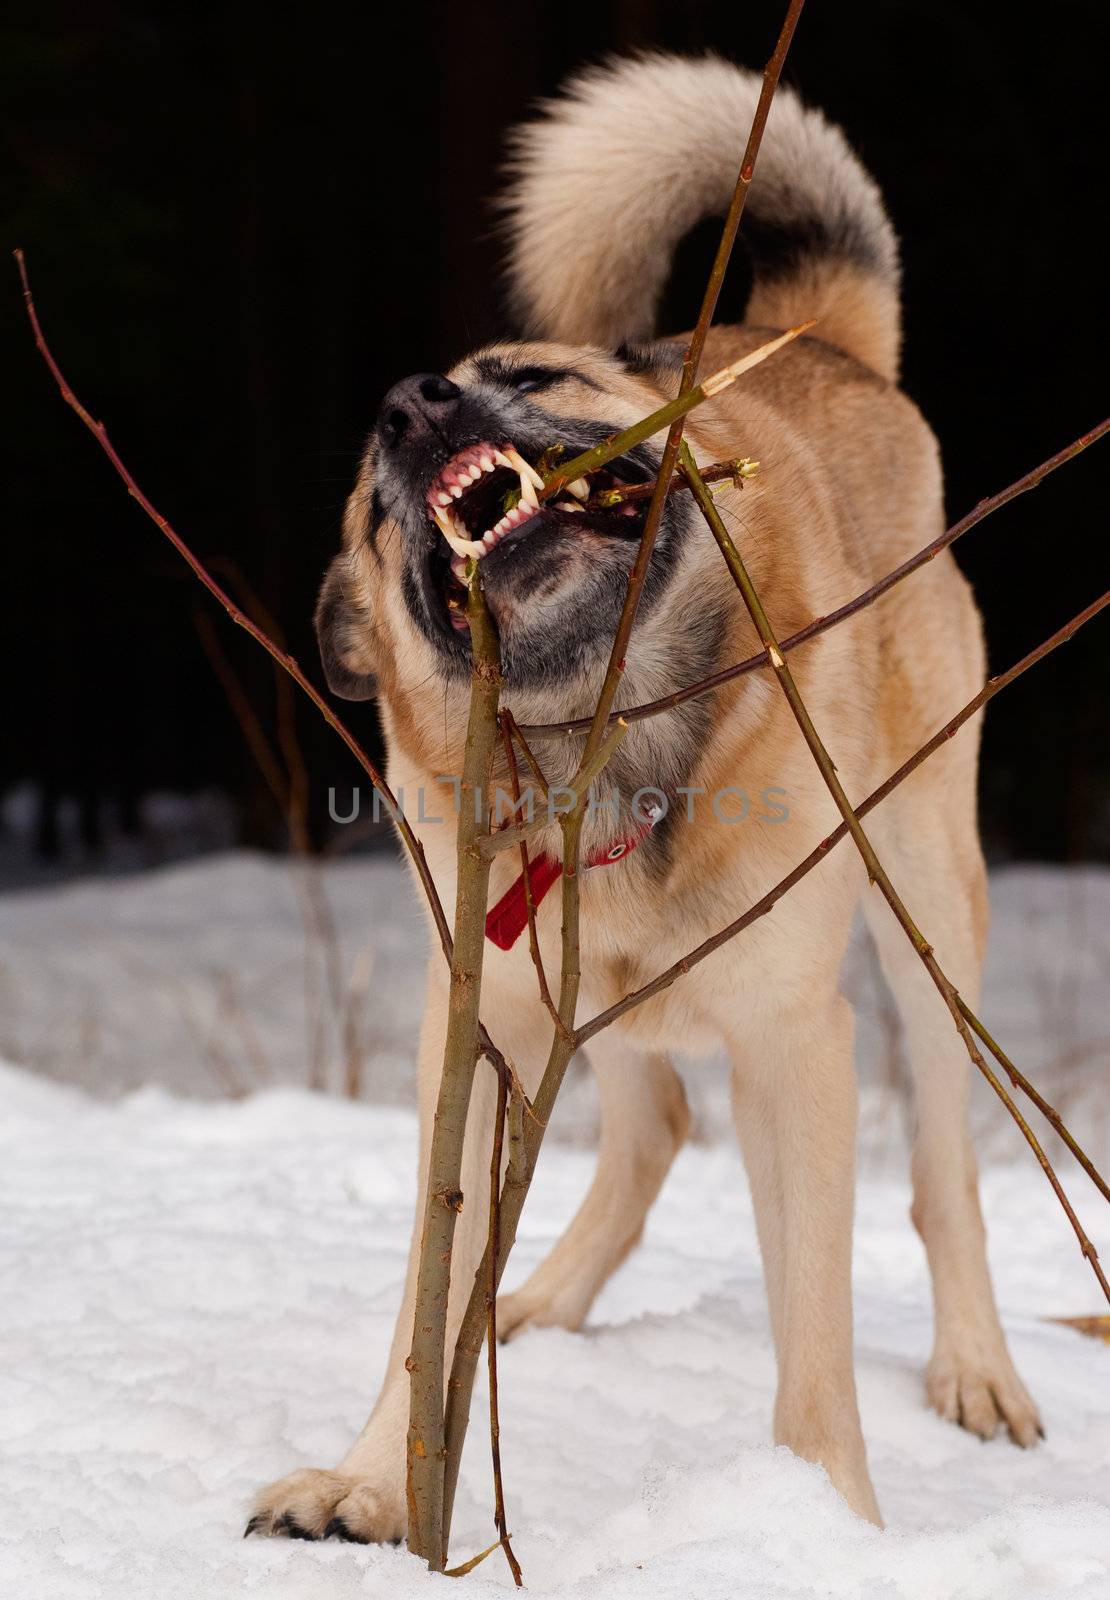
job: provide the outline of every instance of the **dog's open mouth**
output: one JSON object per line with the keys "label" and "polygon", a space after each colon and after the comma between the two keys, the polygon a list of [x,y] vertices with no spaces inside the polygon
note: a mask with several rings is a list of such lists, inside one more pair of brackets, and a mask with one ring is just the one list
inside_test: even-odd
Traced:
{"label": "dog's open mouth", "polygon": [[597,498],[611,491],[648,481],[650,474],[641,464],[625,456],[568,484],[550,500],[540,503],[537,492],[544,487],[539,471],[512,445],[483,442],[460,449],[440,470],[424,495],[428,516],[437,525],[452,553],[449,562],[442,561],[443,594],[452,625],[458,632],[467,630],[464,573],[467,558],[481,559],[510,538],[535,537],[545,524],[569,526],[573,518],[585,519],[592,529],[625,538],[638,537],[646,510],[646,500],[599,506]]}

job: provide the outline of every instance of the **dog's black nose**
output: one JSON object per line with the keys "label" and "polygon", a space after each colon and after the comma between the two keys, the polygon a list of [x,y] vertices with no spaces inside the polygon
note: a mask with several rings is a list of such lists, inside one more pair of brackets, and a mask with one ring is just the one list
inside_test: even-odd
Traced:
{"label": "dog's black nose", "polygon": [[461,394],[461,389],[447,378],[438,374],[420,373],[409,376],[393,386],[385,397],[378,416],[377,431],[385,448],[394,448],[404,440],[435,432],[443,423]]}

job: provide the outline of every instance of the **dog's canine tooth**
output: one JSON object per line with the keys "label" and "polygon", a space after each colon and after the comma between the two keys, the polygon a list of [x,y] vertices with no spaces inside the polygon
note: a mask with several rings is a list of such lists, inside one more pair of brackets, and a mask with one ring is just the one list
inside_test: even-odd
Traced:
{"label": "dog's canine tooth", "polygon": [[540,474],[528,463],[512,445],[506,445],[503,454],[507,457],[507,464],[517,471],[522,483],[522,489],[525,481],[529,482],[535,490],[542,490],[544,486],[544,481]]}
{"label": "dog's canine tooth", "polygon": [[460,557],[472,556],[478,558],[486,551],[481,542],[472,541],[459,531],[459,526],[450,513],[437,510],[435,517],[437,525],[452,549]]}
{"label": "dog's canine tooth", "polygon": [[581,477],[566,485],[568,492],[572,495],[583,501],[588,499],[590,492],[590,487],[588,481],[585,477]]}
{"label": "dog's canine tooth", "polygon": [[576,502],[564,500],[557,501],[554,509],[558,509],[579,514],[583,514],[585,508]]}

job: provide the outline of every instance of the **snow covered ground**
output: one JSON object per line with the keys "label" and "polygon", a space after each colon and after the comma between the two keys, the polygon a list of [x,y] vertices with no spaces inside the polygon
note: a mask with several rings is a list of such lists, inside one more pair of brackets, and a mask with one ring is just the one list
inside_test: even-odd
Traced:
{"label": "snow covered ground", "polygon": [[[111,1105],[14,1069],[4,1069],[0,1215],[4,1216],[0,1592],[16,1600],[214,1600],[244,1594],[319,1600],[438,1592],[403,1551],[240,1539],[248,1498],[259,1484],[303,1462],[333,1464],[362,1422],[386,1351],[402,1273],[412,1195],[413,1115],[276,1089],[237,1103],[186,1102],[149,1088]],[[1039,1600],[1110,1595],[1110,1349],[1041,1318],[1094,1306],[1090,1282],[1056,1211],[1024,1163],[990,1170],[985,1193],[1000,1298],[1018,1364],[1042,1406],[1048,1439],[1027,1455],[1001,1440],[986,1446],[923,1410],[920,1372],[929,1348],[928,1287],[903,1179],[867,1179],[861,1193],[856,1275],[861,1403],[877,1489],[890,1527],[881,1534],[853,1518],[817,1470],[768,1445],[773,1366],[750,1209],[736,1155],[722,1145],[689,1148],[679,1160],[639,1250],[602,1295],[585,1333],[533,1332],[502,1352],[503,1444],[510,1522],[530,1590],[562,1596],[785,1600],[821,1595],[876,1600]],[[559,1144],[545,1152],[538,1203],[527,1217],[512,1272],[522,1276],[567,1219],[590,1174],[588,1153]],[[490,1491],[479,1400],[455,1527],[459,1558],[488,1543]],[[505,1590],[508,1576],[493,1558],[464,1582],[476,1596]]]}
{"label": "snow covered ground", "polygon": [[[0,1597],[24,1600],[214,1600],[243,1594],[316,1600],[441,1592],[402,1550],[240,1539],[251,1492],[297,1464],[333,1464],[363,1421],[383,1364],[400,1287],[413,1198],[415,1122],[405,1100],[424,934],[411,896],[390,861],[339,864],[326,873],[344,984],[354,986],[365,1104],[306,1092],[303,928],[287,868],[239,855],[137,878],[11,895],[0,901],[0,994],[4,1051],[24,1064],[0,1069]],[[738,1159],[716,1116],[721,1074],[691,1072],[702,1138],[680,1156],[638,1250],[602,1294],[584,1334],[533,1332],[502,1352],[503,1446],[510,1525],[530,1590],[585,1600],[811,1600],[1108,1600],[1110,1588],[1110,1349],[1046,1319],[1099,1309],[1093,1281],[1042,1178],[993,1112],[984,1193],[999,1300],[1018,1366],[1041,1406],[1048,1438],[1028,1455],[1001,1440],[985,1445],[925,1412],[920,1391],[931,1326],[923,1254],[906,1218],[909,1198],[882,1004],[861,948],[846,978],[866,1014],[860,1054],[866,1085],[856,1251],[857,1351],[864,1427],[887,1531],[854,1520],[817,1470],[768,1445],[774,1373],[751,1212]],[[1076,1132],[1100,1147],[1110,1009],[1110,874],[1020,869],[994,882],[995,930],[984,1011],[1032,1075],[1075,1105]],[[583,1084],[545,1153],[509,1278],[520,1280],[563,1228],[589,1179],[589,1092]],[[478,1398],[455,1524],[456,1560],[490,1540],[489,1469]],[[461,1582],[478,1597],[506,1591],[509,1576],[498,1555]],[[1107,1225],[1072,1169],[1069,1186],[1108,1256]],[[326,1047],[330,1082],[343,1072],[339,1027]],[[227,1034],[236,1040],[219,1062],[209,1046]],[[389,936],[361,955],[375,928]]]}

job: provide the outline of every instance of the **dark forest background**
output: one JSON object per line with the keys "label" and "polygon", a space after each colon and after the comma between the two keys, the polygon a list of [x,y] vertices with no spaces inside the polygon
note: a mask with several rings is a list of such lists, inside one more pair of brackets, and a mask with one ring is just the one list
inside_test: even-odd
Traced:
{"label": "dark forest background", "polygon": [[[505,128],[572,68],[611,49],[707,47],[759,67],[781,22],[782,0],[404,5],[353,10],[322,1],[311,7],[161,7],[91,3],[24,8],[4,36],[7,241],[26,250],[41,315],[60,361],[151,497],[242,596],[247,582],[279,621],[296,656],[319,678],[309,617],[362,443],[384,389],[405,372],[443,368],[475,342],[504,331],[491,212]],[[809,1],[785,78],[842,124],[883,186],[905,247],[905,384],[941,437],[953,517],[1066,443],[1105,413],[1107,7],[1099,0],[1068,0],[1035,10],[966,0]],[[207,601],[61,403],[26,334],[14,270],[1,283],[5,478],[1,790],[30,796],[34,848],[58,856],[60,816],[76,816],[89,866],[114,830],[133,828],[151,791],[226,793],[232,838],[282,849],[286,827],[229,707],[211,652],[238,674],[272,739],[276,699],[270,665]],[[997,702],[988,715],[982,795],[987,846],[995,858],[1110,858],[1107,632],[1098,622]],[[985,610],[992,665],[1005,666],[1106,587],[1108,446],[1098,447],[975,532],[957,551]],[[296,710],[318,841],[325,838],[327,785],[356,781],[354,763],[309,707]],[[704,229],[681,252],[668,297],[668,330],[687,326],[694,315],[713,237]],[[372,706],[347,709],[359,736],[377,739]],[[723,309],[738,313],[746,284],[738,261]]]}

